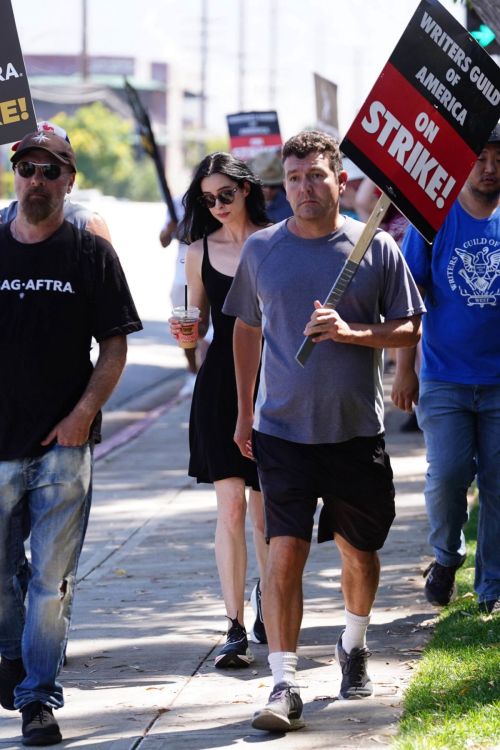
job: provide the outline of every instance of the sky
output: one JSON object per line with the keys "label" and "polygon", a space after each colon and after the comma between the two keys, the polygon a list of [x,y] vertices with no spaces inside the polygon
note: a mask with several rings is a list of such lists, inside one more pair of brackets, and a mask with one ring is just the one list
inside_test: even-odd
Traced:
{"label": "sky", "polygon": [[[345,133],[419,4],[419,0],[140,0],[88,0],[88,54],[127,55],[170,63],[176,80],[191,91],[199,91],[201,84],[201,19],[203,2],[207,9],[206,117],[208,130],[215,135],[227,135],[225,114],[242,110],[277,109],[282,135],[285,139],[306,126],[315,124],[314,72],[338,84],[339,132]],[[79,53],[81,49],[82,0],[11,0],[23,53]],[[464,6],[449,0],[441,0],[444,6],[463,24],[465,13]],[[269,83],[271,70],[275,70],[273,95]]]}

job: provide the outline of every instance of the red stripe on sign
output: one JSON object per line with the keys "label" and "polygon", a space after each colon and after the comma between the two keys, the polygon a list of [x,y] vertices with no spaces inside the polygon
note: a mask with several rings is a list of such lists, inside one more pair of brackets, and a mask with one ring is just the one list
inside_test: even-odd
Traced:
{"label": "red stripe on sign", "polygon": [[[441,225],[452,204],[465,181],[477,157],[460,135],[412,85],[391,64],[387,63],[346,136],[387,178],[393,185],[399,189],[428,223],[437,230]],[[455,111],[463,118],[463,110],[458,102]]]}
{"label": "red stripe on sign", "polygon": [[254,134],[256,135],[234,136],[230,137],[230,143],[231,149],[250,146],[255,147],[260,146],[264,147],[273,146],[282,146],[282,140],[280,134]]}

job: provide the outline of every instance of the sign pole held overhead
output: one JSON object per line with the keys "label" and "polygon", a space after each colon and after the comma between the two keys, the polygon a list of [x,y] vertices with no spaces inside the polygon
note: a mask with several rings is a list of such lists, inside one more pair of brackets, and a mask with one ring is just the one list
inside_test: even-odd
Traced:
{"label": "sign pole held overhead", "polygon": [[129,103],[135,117],[137,123],[142,144],[144,149],[153,160],[157,173],[164,199],[167,205],[170,217],[176,223],[178,218],[165,174],[164,166],[159,149],[156,142],[152,128],[148,112],[143,105],[135,88],[125,79],[124,84]]}

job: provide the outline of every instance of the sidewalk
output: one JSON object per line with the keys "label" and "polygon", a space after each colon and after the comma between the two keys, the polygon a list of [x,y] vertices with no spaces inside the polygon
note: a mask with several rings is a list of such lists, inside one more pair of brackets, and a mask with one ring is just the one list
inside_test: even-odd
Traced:
{"label": "sidewalk", "polygon": [[[250,728],[250,719],[256,707],[265,704],[271,685],[266,646],[251,644],[256,660],[247,671],[214,670],[214,655],[224,640],[225,623],[214,556],[215,502],[212,487],[193,483],[186,475],[188,402],[183,400],[158,413],[158,418],[139,437],[97,461],[93,510],[80,566],[67,665],[61,675],[67,704],[57,714],[65,741],[61,747],[101,750],[212,750],[272,741],[274,748],[317,750],[388,746],[397,726],[403,691],[430,631],[425,624],[435,613],[424,599],[421,572],[428,552],[422,490],[425,465],[421,433],[400,433],[399,429],[406,416],[389,408],[385,426],[397,484],[397,517],[382,555],[381,584],[369,632],[370,670],[377,694],[371,701],[337,702],[340,671],[334,660],[334,648],[343,623],[343,608],[339,588],[339,559],[333,544],[313,545],[304,580],[305,610],[300,642],[299,674],[307,728],[287,735],[273,735]],[[2,711],[0,719],[0,748],[20,748],[20,714]],[[249,544],[248,597],[256,579],[256,564]],[[244,618],[249,629],[254,615],[249,604]]]}

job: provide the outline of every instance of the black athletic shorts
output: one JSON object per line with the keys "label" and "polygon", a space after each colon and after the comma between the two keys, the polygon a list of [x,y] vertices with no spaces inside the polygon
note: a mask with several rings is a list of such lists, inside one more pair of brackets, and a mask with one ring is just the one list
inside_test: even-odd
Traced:
{"label": "black athletic shorts", "polygon": [[257,462],[261,487],[264,496],[267,539],[276,536],[292,536],[311,542],[315,514],[318,498],[324,499],[318,526],[318,542],[330,541],[336,532],[360,551],[373,551],[382,548],[395,515],[393,475],[383,435],[372,437],[358,437],[342,443],[306,444],[292,442],[254,431],[253,436],[253,451]]}

